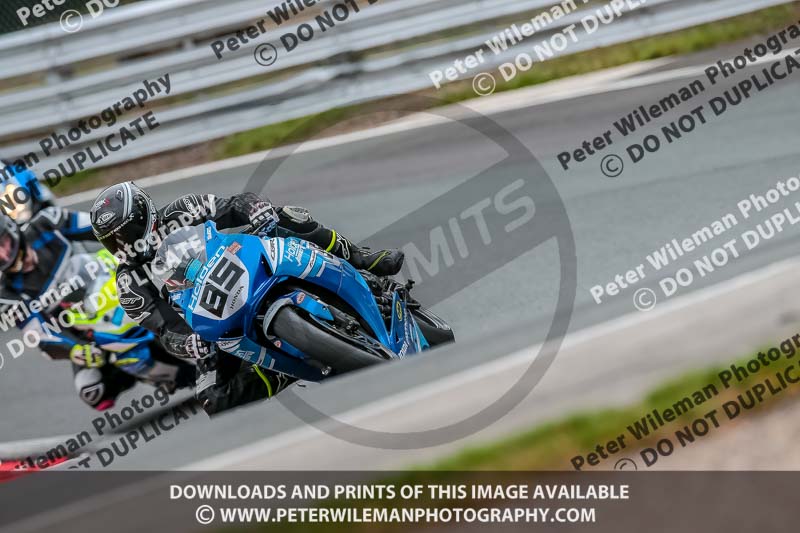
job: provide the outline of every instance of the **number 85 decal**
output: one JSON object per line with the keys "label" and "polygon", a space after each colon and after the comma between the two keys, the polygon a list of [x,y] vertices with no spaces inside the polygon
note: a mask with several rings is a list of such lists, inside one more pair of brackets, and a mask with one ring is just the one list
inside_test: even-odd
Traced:
{"label": "number 85 decal", "polygon": [[237,284],[245,272],[244,269],[232,261],[225,255],[220,260],[206,279],[200,298],[199,305],[204,309],[213,315],[219,318],[223,317],[224,308],[231,291]]}

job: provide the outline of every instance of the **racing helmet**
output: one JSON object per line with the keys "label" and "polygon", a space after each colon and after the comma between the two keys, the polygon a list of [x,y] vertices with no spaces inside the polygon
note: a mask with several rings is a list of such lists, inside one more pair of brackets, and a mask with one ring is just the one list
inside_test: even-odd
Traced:
{"label": "racing helmet", "polygon": [[126,261],[141,264],[148,262],[154,257],[158,242],[159,215],[152,199],[145,191],[132,182],[128,181],[108,187],[99,194],[90,211],[90,219],[95,236],[111,253]]}

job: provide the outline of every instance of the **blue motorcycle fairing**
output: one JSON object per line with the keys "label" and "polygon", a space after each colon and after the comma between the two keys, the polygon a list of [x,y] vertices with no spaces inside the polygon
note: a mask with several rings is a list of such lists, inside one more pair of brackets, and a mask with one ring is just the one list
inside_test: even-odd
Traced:
{"label": "blue motorcycle fairing", "polygon": [[406,304],[400,297],[398,293],[395,293],[393,299],[393,309],[390,338],[393,351],[397,354],[399,358],[403,358],[409,353],[419,353],[423,348],[423,342],[427,347],[427,343],[424,338],[415,321],[408,312]]}
{"label": "blue motorcycle fairing", "polygon": [[[172,293],[171,300],[184,310],[187,323],[206,340],[217,342],[221,349],[253,364],[310,381],[319,381],[323,376],[321,370],[301,360],[289,357],[279,351],[260,345],[256,340],[259,336],[255,328],[256,321],[247,317],[257,317],[266,293],[287,278],[270,275],[266,267],[261,238],[249,235],[229,235],[218,233],[210,221],[206,226],[206,252],[210,258],[197,274],[194,287]],[[245,265],[250,269],[246,274],[244,270]]]}
{"label": "blue motorcycle fairing", "polygon": [[175,380],[179,372],[177,366],[159,361],[154,357],[149,344],[140,344],[122,353],[114,353],[108,361],[122,371],[139,379],[155,384],[167,382]]}
{"label": "blue motorcycle fairing", "polygon": [[[222,338],[217,341],[219,348],[252,364],[275,371],[291,375],[301,379],[312,381],[320,381],[323,376],[321,370],[306,363],[298,358],[297,360],[284,356],[279,352],[267,349],[248,337],[242,336],[233,338]],[[283,345],[279,348],[285,350],[287,346]]]}
{"label": "blue motorcycle fairing", "polygon": [[[121,334],[96,331],[93,334],[93,340],[99,348],[111,350],[115,359],[114,364],[123,371],[134,376],[146,379],[150,377],[150,373],[156,363],[149,346],[155,339],[155,334],[141,327],[134,327]],[[136,345],[123,352],[114,353],[113,345]]]}
{"label": "blue motorcycle fairing", "polygon": [[[249,362],[303,379],[318,380],[323,377],[321,371],[307,361],[307,356],[281,339],[270,339],[274,346],[262,346],[263,338],[256,329],[256,317],[264,313],[263,303],[268,293],[280,283],[293,279],[301,279],[330,291],[348,304],[371,329],[375,339],[399,357],[418,352],[427,345],[413,317],[407,313],[404,300],[395,292],[391,328],[388,332],[368,284],[353,266],[302,239],[219,233],[214,222],[205,222],[203,231],[207,261],[192,274],[193,287],[170,294],[172,301],[182,308],[189,325],[206,340],[217,342],[222,349]],[[312,295],[300,290],[294,290],[272,301],[270,309],[280,300],[289,300],[291,305],[302,308],[321,321],[332,322],[333,317],[327,307]],[[272,313],[264,319],[268,323],[276,313]]]}
{"label": "blue motorcycle fairing", "polygon": [[[367,322],[380,342],[392,345],[369,287],[354,267],[303,240],[295,238],[264,238],[242,234],[228,235],[217,232],[212,222],[206,222],[206,251],[209,259],[199,272],[193,288],[185,290],[176,300],[186,311],[186,320],[192,328],[208,340],[216,341],[226,332],[240,329],[245,316],[255,316],[265,294],[277,284],[290,278],[305,279],[342,297]],[[261,266],[265,260],[271,273]],[[253,324],[246,324],[244,328],[251,328]]]}
{"label": "blue motorcycle fairing", "polygon": [[97,331],[93,335],[94,342],[101,347],[106,344],[119,343],[127,343],[146,344],[155,340],[155,335],[151,332],[142,327],[134,327],[121,334],[115,334]]}
{"label": "blue motorcycle fairing", "polygon": [[[262,240],[268,263],[275,276],[279,276],[283,279],[290,278],[304,279],[324,288],[339,296],[353,308],[369,325],[378,341],[391,346],[391,341],[387,332],[371,291],[363,278],[353,266],[306,241],[292,237]],[[327,320],[334,320],[331,315]]]}
{"label": "blue motorcycle fairing", "polygon": [[121,354],[115,354],[116,359],[115,366],[130,374],[135,376],[146,377],[149,372],[155,364],[154,360],[147,345],[139,345]]}

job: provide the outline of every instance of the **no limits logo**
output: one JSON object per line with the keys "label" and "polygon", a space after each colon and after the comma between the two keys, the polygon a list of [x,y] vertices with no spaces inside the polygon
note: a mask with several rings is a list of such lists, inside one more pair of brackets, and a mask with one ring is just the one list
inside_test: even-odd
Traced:
{"label": "no limits logo", "polygon": [[[403,277],[416,279],[415,292],[424,296],[424,305],[432,306],[453,297],[522,256],[551,241],[558,247],[553,275],[558,275],[553,316],[542,343],[537,339],[525,340],[526,346],[534,345],[529,365],[500,397],[473,414],[432,428],[400,432],[380,431],[350,424],[314,405],[290,389],[277,396],[280,402],[303,421],[332,436],[361,446],[386,449],[417,449],[449,443],[480,431],[504,416],[524,399],[540,380],[555,357],[570,322],[577,284],[575,242],[563,202],[549,177],[530,151],[511,133],[489,118],[462,106],[451,107],[449,113],[435,107],[442,101],[418,95],[401,103],[388,103],[381,110],[405,114],[422,111],[459,124],[473,134],[479,134],[487,145],[506,153],[499,161],[425,203],[366,239],[369,244],[398,242],[398,235],[408,239],[401,247],[407,255]],[[255,171],[245,190],[264,194],[266,184],[293,155],[293,150],[278,157],[265,159]]]}

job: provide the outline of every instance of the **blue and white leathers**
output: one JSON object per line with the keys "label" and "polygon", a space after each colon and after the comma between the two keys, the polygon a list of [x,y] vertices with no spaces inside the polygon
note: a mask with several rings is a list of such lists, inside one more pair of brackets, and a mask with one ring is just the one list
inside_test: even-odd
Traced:
{"label": "blue and white leathers", "polygon": [[335,317],[325,303],[306,290],[288,287],[285,281],[300,280],[334,294],[346,302],[369,327],[374,336],[368,340],[384,346],[388,358],[401,358],[429,347],[413,316],[407,312],[405,301],[397,291],[394,295],[390,325],[388,330],[370,289],[361,275],[353,266],[306,241],[295,238],[271,238],[242,234],[221,234],[212,221],[204,225],[186,229],[195,234],[174,232],[162,246],[181,248],[192,236],[202,242],[205,253],[186,270],[186,277],[193,281],[193,287],[172,293],[172,301],[184,310],[186,322],[204,339],[216,342],[221,349],[254,364],[304,380],[318,381],[326,375],[317,365],[310,364],[310,357],[285,341],[271,336],[264,342],[262,323],[268,324],[283,305],[300,307],[315,321],[332,323]]}

